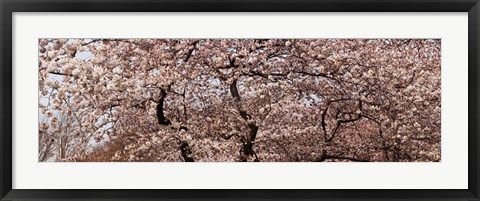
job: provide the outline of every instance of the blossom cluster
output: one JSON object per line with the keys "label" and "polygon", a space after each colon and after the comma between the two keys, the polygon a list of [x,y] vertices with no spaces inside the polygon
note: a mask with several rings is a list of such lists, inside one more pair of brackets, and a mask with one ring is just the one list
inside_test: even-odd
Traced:
{"label": "blossom cluster", "polygon": [[39,161],[54,157],[54,161],[94,161],[93,157],[109,149],[110,155],[96,160],[107,161],[204,161],[212,162],[235,161],[387,161],[397,162],[440,161],[441,127],[441,39],[39,39],[39,103],[40,113],[39,132],[40,138]]}

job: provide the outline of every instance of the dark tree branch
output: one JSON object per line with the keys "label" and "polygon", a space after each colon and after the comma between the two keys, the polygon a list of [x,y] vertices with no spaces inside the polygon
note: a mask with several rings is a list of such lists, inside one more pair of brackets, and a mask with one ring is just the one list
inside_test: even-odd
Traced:
{"label": "dark tree branch", "polygon": [[321,156],[314,160],[314,161],[319,162],[323,162],[328,159],[334,159],[347,160],[357,162],[369,162],[368,160],[364,159],[360,159],[353,157],[346,156],[332,155],[328,154],[326,150],[323,150]]}
{"label": "dark tree branch", "polygon": [[238,91],[237,85],[237,81],[235,78],[232,83],[231,85],[230,83],[230,90],[231,94],[236,100],[237,101],[241,101],[241,98]]}
{"label": "dark tree branch", "polygon": [[237,109],[239,112],[242,118],[246,121],[248,126],[250,130],[248,134],[242,143],[243,143],[243,145],[240,151],[240,155],[239,159],[242,163],[248,161],[248,157],[250,156],[254,156],[255,160],[253,161],[258,161],[258,157],[253,149],[254,142],[259,128],[256,124],[256,123],[251,121],[251,116],[238,105],[241,99],[240,95],[238,92],[237,84],[237,80],[235,78],[231,85],[230,86],[230,90],[232,97],[234,97],[237,103]]}
{"label": "dark tree branch", "polygon": [[326,124],[325,119],[328,108],[327,106],[323,111],[323,113],[321,115],[321,122],[322,128],[324,132],[324,140],[326,143],[327,139],[327,135]]}
{"label": "dark tree branch", "polygon": [[336,124],[334,129],[333,130],[331,135],[327,140],[326,142],[328,142],[332,141],[341,125],[347,123],[354,122],[361,119],[361,114],[358,114],[358,116],[356,118],[344,120],[338,120]]}
{"label": "dark tree branch", "polygon": [[191,56],[193,52],[194,51],[196,46],[200,40],[196,40],[198,41],[195,41],[190,45],[194,47],[193,48],[189,50],[184,60],[184,62],[187,62]]}
{"label": "dark tree branch", "polygon": [[180,147],[181,154],[184,159],[185,162],[195,162],[195,160],[190,156],[192,153],[189,145],[186,141],[182,141]]}
{"label": "dark tree branch", "polygon": [[241,137],[237,134],[229,134],[231,135],[224,134],[220,134],[219,136],[224,139],[226,140],[230,140],[231,138],[235,136],[235,137],[239,138]]}
{"label": "dark tree branch", "polygon": [[[342,124],[353,122],[360,120],[362,117],[362,115],[358,113],[356,118],[348,119],[343,119],[337,120],[334,128],[329,138],[327,132],[325,119],[326,117],[326,113],[328,112],[328,108],[330,107],[332,103],[344,101],[349,101],[351,100],[358,101],[358,106],[361,111],[362,105],[362,101],[348,98],[341,98],[339,99],[335,99],[327,102],[327,105],[323,112],[321,116],[321,122],[322,128],[324,132],[324,138],[325,142],[331,142],[335,136],[339,128]],[[335,117],[338,119],[340,113],[344,114],[346,114],[341,111],[337,109],[337,111]]]}
{"label": "dark tree branch", "polygon": [[66,76],[71,76],[71,74],[66,74],[58,72],[49,72],[49,74],[52,74]]}
{"label": "dark tree branch", "polygon": [[[323,158],[322,162],[323,161],[325,161],[327,159],[335,159],[348,160],[356,162],[369,162],[368,160],[364,159],[359,159],[351,157],[343,156],[327,155]],[[319,162],[321,162],[320,160]]]}

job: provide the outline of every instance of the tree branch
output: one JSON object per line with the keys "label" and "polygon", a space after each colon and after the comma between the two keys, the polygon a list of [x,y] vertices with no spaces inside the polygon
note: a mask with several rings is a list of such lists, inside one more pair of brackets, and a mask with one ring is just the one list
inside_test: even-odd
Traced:
{"label": "tree branch", "polygon": [[195,49],[196,43],[197,45],[200,40],[196,40],[198,41],[195,41],[190,45],[194,47],[191,49],[190,48],[184,60],[184,62],[187,62],[188,61],[192,54]]}
{"label": "tree branch", "polygon": [[184,159],[185,162],[195,162],[195,160],[191,157],[190,156],[192,153],[189,145],[186,141],[182,141],[180,147],[181,154]]}
{"label": "tree branch", "polygon": [[253,149],[254,142],[259,128],[254,121],[251,121],[251,116],[238,105],[241,100],[241,98],[238,92],[237,84],[237,80],[235,78],[232,83],[231,85],[230,83],[230,90],[232,97],[234,97],[236,101],[237,105],[237,109],[239,112],[242,118],[246,121],[248,126],[250,130],[248,135],[244,138],[243,145],[240,151],[240,155],[239,159],[242,163],[248,161],[248,157],[250,156],[254,156],[255,157],[254,161],[258,161],[258,158]]}

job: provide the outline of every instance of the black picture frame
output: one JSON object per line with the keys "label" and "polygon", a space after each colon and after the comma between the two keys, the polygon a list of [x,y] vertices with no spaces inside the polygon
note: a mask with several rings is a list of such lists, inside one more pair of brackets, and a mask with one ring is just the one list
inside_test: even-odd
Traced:
{"label": "black picture frame", "polygon": [[[279,200],[479,200],[479,132],[479,109],[478,104],[480,95],[479,90],[479,16],[480,6],[478,0],[336,0],[232,0],[228,1],[216,0],[145,0],[138,1],[130,0],[0,0],[1,20],[1,50],[0,61],[2,65],[0,69],[1,78],[0,83],[0,113],[1,117],[0,126],[1,131],[0,138],[0,197],[4,200],[106,200]],[[468,101],[469,105],[468,118],[468,189],[460,190],[447,189],[429,190],[291,190],[188,190],[183,189],[169,190],[88,190],[34,190],[12,189],[12,92],[12,12],[468,12]]]}

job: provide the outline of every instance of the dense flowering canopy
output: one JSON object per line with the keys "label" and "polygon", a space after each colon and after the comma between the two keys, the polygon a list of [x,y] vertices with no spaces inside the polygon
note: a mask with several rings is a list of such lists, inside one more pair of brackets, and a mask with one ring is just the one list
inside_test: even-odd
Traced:
{"label": "dense flowering canopy", "polygon": [[440,78],[441,48],[440,40],[431,39],[39,39],[40,140],[39,161],[70,161],[440,161],[441,82]]}

